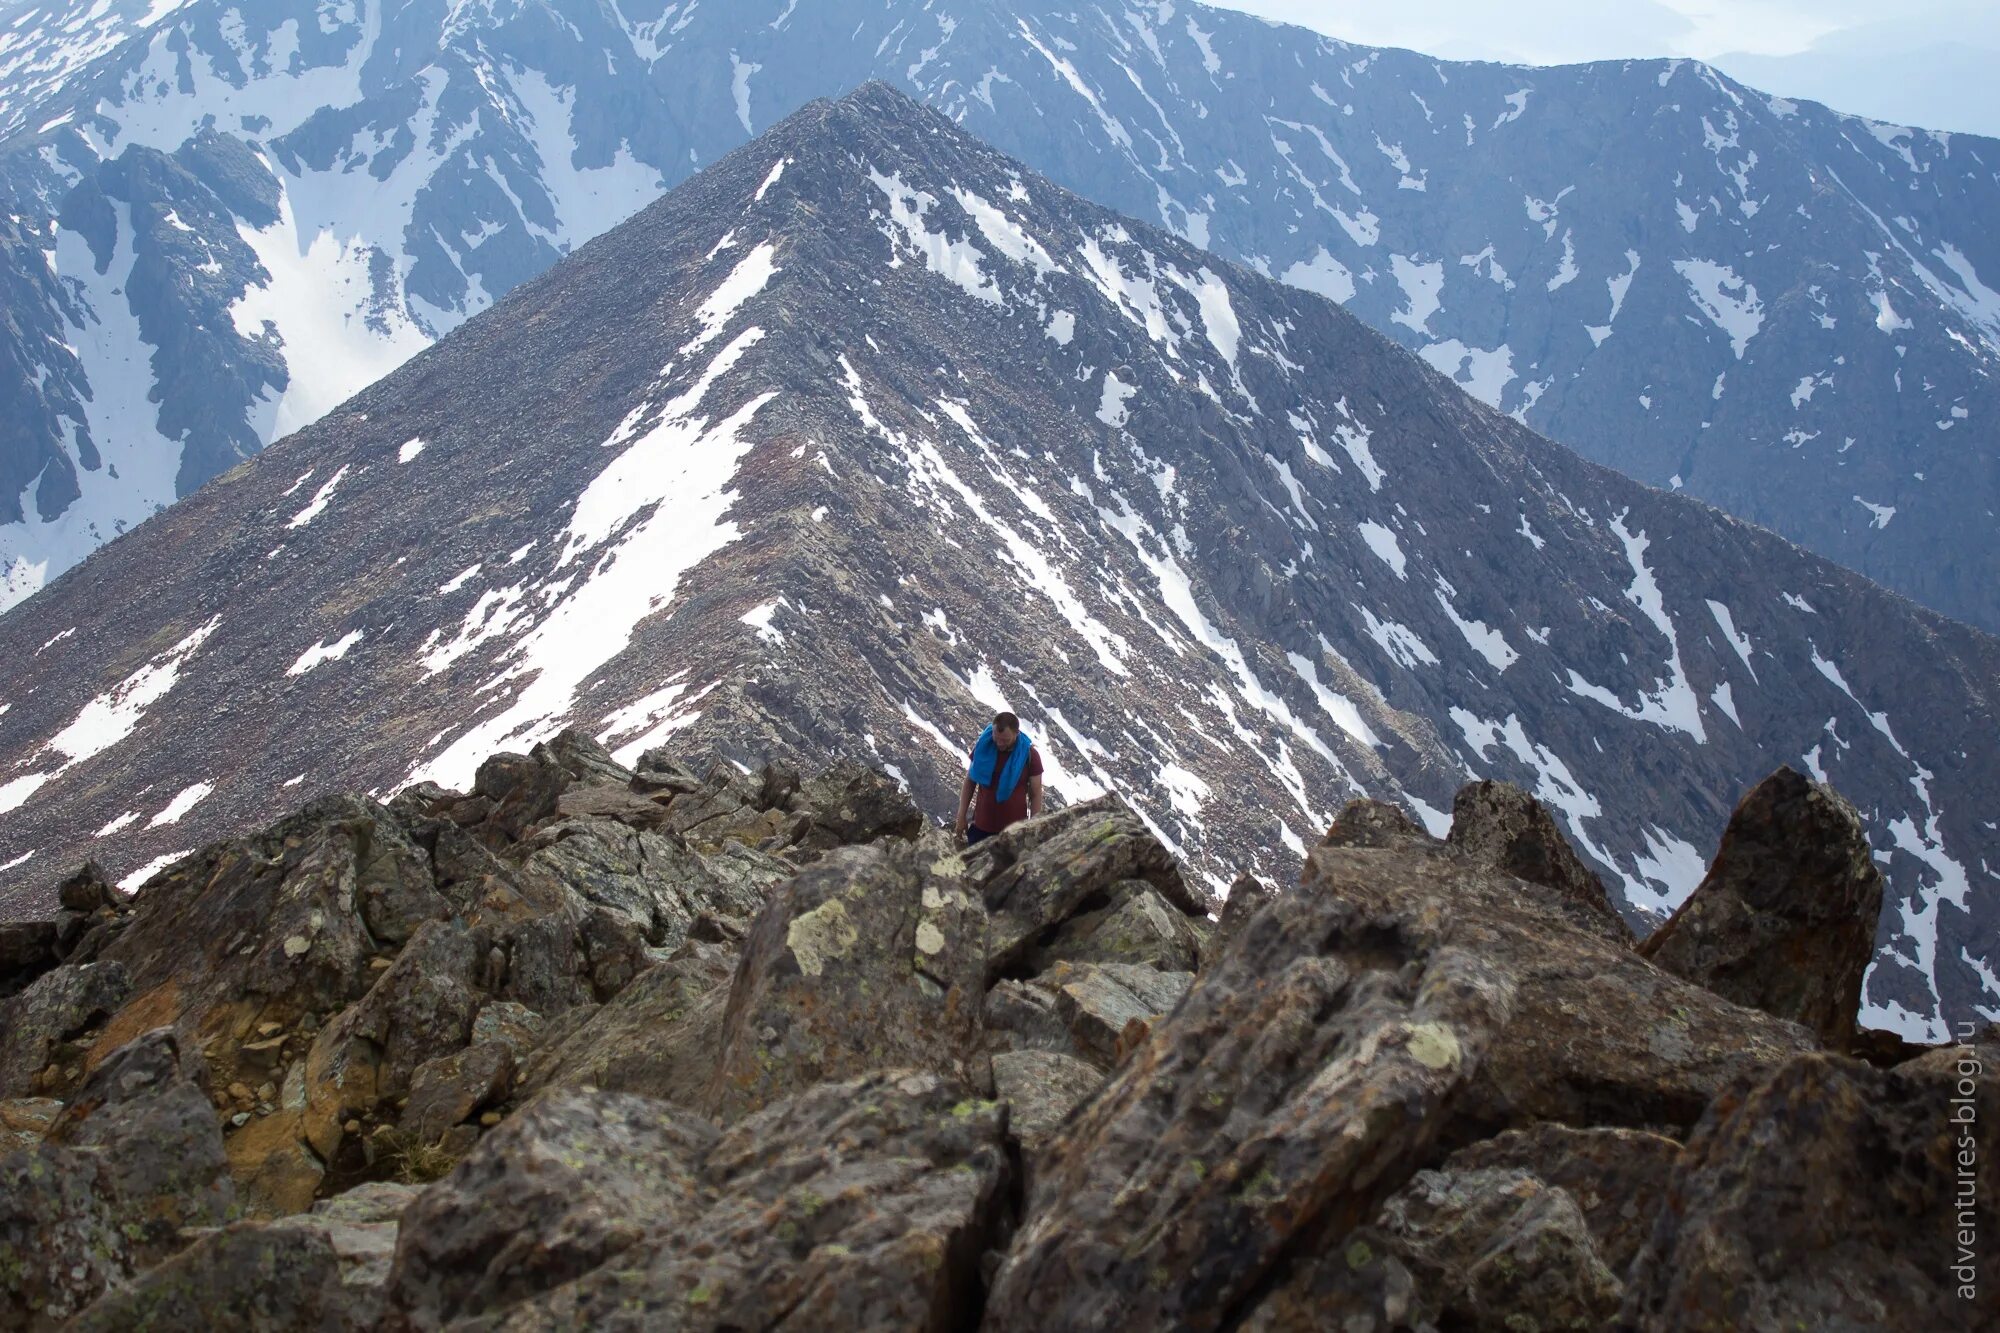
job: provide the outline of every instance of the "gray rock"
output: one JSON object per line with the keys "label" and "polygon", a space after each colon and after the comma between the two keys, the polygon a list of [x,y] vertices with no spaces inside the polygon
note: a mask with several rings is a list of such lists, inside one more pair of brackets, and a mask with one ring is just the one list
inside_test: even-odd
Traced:
{"label": "gray rock", "polygon": [[370,1325],[356,1315],[373,1312],[342,1286],[338,1254],[326,1236],[306,1228],[236,1224],[204,1236],[187,1250],[106,1294],[67,1326],[82,1333],[121,1333],[140,1328],[168,1333],[359,1333]]}
{"label": "gray rock", "polygon": [[82,1083],[46,1133],[46,1143],[96,1157],[103,1163],[96,1182],[129,1245],[134,1266],[145,1267],[180,1248],[182,1228],[218,1225],[235,1215],[235,1193],[216,1112],[199,1084],[203,1072],[199,1056],[185,1050],[170,1029],[158,1029],[113,1052]]}
{"label": "gray rock", "polygon": [[57,1052],[58,1044],[105,1023],[126,1001],[132,990],[125,968],[114,961],[60,968],[48,973],[17,995],[0,1001],[0,1096],[17,1097],[37,1090],[35,1079]]}
{"label": "gray rock", "polygon": [[563,1091],[538,1098],[490,1133],[452,1175],[425,1191],[404,1213],[389,1288],[391,1305],[416,1328],[435,1328],[454,1320],[492,1314],[579,1277],[642,1241],[653,1223],[672,1223],[697,1211],[702,1194],[699,1166],[717,1136],[707,1121],[641,1097]]}
{"label": "gray rock", "polygon": [[1150,966],[1165,972],[1193,973],[1197,968],[1204,933],[1192,918],[1171,904],[1145,881],[1129,881],[1112,887],[1106,907],[1082,913],[1063,923],[1049,942],[1031,951],[1026,965],[1038,973],[1057,961],[1133,964]]}
{"label": "gray rock", "polygon": [[800,1318],[826,1328],[955,1328],[972,1326],[979,1310],[981,1257],[1003,1234],[1010,1170],[1002,1139],[1005,1114],[995,1103],[963,1100],[953,1082],[924,1073],[891,1070],[851,1082],[822,1085],[747,1118],[715,1142],[699,1164],[700,1202],[675,1192],[681,1215],[651,1222],[644,1240],[620,1250],[594,1271],[519,1306],[496,1324],[515,1333],[558,1326],[638,1331],[666,1327],[712,1330],[775,1327]]}
{"label": "gray rock", "polygon": [[542,1046],[523,1069],[522,1092],[554,1086],[645,1094],[686,1107],[701,1108],[716,1067],[723,1014],[736,964],[733,952],[696,942],[649,970],[565,1037]]}
{"label": "gray rock", "polygon": [[987,917],[958,857],[928,860],[913,843],[891,838],[867,846],[832,850],[777,892],[752,929],[724,1016],[719,1063],[708,1100],[727,1121],[818,1083],[887,1068],[928,1068],[973,1093],[991,1089],[991,1076],[981,1035]]}
{"label": "gray rock", "polygon": [[1010,1106],[1009,1127],[1031,1153],[1042,1148],[1072,1110],[1098,1089],[1105,1079],[1102,1070],[1083,1060],[1060,1052],[1031,1049],[996,1053],[992,1059],[996,1098]]}

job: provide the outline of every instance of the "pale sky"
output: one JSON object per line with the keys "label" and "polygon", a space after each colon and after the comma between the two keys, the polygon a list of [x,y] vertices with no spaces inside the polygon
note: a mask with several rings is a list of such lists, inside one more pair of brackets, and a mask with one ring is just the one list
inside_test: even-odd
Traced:
{"label": "pale sky", "polygon": [[1934,129],[2000,135],[2000,0],[1607,0],[1394,0],[1207,0],[1218,5],[1306,26],[1352,42],[1408,48],[1445,58],[1543,64],[1635,57],[1688,56],[1704,59],[1753,87],[1786,96],[1820,101],[1842,111]]}

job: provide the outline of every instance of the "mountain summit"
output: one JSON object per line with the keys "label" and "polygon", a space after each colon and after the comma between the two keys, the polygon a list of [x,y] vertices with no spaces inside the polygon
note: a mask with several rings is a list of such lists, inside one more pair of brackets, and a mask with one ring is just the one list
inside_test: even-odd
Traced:
{"label": "mountain summit", "polygon": [[1071,802],[1114,789],[1214,889],[1243,869],[1287,878],[1342,804],[1361,793],[1404,802],[1439,834],[1467,776],[1512,779],[1547,802],[1635,925],[1662,920],[1702,878],[1704,842],[1746,788],[1786,762],[1834,782],[1860,809],[1891,886],[1865,1016],[1915,1034],[1992,1004],[2000,746],[1991,708],[2000,647],[1759,530],[1587,463],[1474,400],[1336,307],[1069,195],[879,83],[805,109],[515,293],[338,410],[128,534],[0,621],[0,657],[13,663],[0,710],[0,894],[25,911],[83,854],[134,886],[181,854],[318,791],[468,784],[481,759],[579,726],[627,760],[665,741],[742,762],[854,755],[882,764],[934,812],[948,809],[970,740],[992,708],[1013,707],[1043,750],[1050,789]]}

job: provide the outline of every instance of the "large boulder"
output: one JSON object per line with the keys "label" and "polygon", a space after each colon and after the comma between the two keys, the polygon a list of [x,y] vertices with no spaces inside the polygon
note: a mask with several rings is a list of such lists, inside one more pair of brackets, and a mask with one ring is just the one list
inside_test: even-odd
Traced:
{"label": "large boulder", "polygon": [[1810,1034],[1794,1024],[1736,1005],[1653,966],[1624,944],[1570,924],[1570,906],[1544,887],[1506,876],[1442,847],[1403,844],[1397,847],[1317,847],[1309,854],[1300,893],[1333,897],[1371,913],[1414,911],[1451,919],[1459,941],[1510,980],[1517,996],[1512,1020],[1460,1103],[1447,1141],[1452,1147],[1508,1129],[1549,1121],[1580,1127],[1607,1126],[1680,1133],[1697,1121],[1710,1100],[1738,1074],[1775,1064],[1816,1046]]}
{"label": "large boulder", "polygon": [[737,960],[733,949],[691,940],[670,958],[642,973],[633,983],[560,1040],[547,1042],[534,1052],[523,1069],[519,1092],[531,1093],[547,1085],[644,1094],[691,1108],[702,1107],[715,1071],[722,1021]]}
{"label": "large boulder", "polygon": [[[494,1328],[524,1333],[552,1328],[717,1330],[782,1327],[950,1329],[971,1327],[978,1317],[982,1255],[1004,1238],[1011,1175],[1002,1107],[966,1098],[950,1081],[916,1071],[884,1071],[858,1080],[821,1086],[765,1109],[711,1140],[692,1127],[671,1138],[666,1127],[690,1124],[660,1104],[608,1094],[551,1096],[526,1112],[546,1124],[614,1116],[633,1125],[622,1137],[638,1140],[633,1166],[605,1163],[661,1182],[638,1198],[616,1180],[592,1214],[621,1226],[615,1246],[581,1222],[586,1196],[572,1196],[565,1208],[512,1196],[488,1199],[471,1194],[501,1136],[492,1136],[441,1190],[457,1194],[456,1215],[510,1218],[513,1232],[496,1246],[453,1253],[452,1303],[405,1304],[415,1328],[479,1310]],[[434,1207],[428,1198],[407,1213],[397,1267],[396,1297],[420,1298],[437,1289],[437,1269],[416,1260]],[[570,1160],[596,1162],[595,1128],[568,1138]],[[557,1282],[548,1260],[559,1254],[565,1269],[588,1266],[570,1280]],[[567,1168],[551,1172],[550,1184],[579,1183]],[[594,1262],[571,1238],[594,1237]]]}
{"label": "large boulder", "polygon": [[1156,1025],[1095,1097],[1059,1129],[1038,1164],[1022,1227],[995,1280],[986,1325],[994,1330],[1101,1327],[1217,1328],[1262,1286],[1288,1254],[1342,1237],[1421,1166],[1450,1110],[1510,1016],[1512,987],[1503,975],[1451,938],[1451,926],[1410,913],[1366,910],[1329,894],[1287,894],[1252,919],[1169,1018]]}
{"label": "large boulder", "polygon": [[872,845],[831,851],[776,892],[744,943],[742,963],[729,996],[709,1104],[727,1121],[818,1083],[885,1068],[927,1068],[972,1091],[990,1090],[991,1079],[982,1036],[986,917],[957,857],[932,858],[916,843],[887,838]]}
{"label": "large boulder", "polygon": [[495,1312],[580,1277],[642,1240],[654,1226],[667,1227],[697,1211],[702,1193],[696,1172],[718,1133],[708,1121],[638,1096],[567,1092],[546,1094],[502,1123],[444,1180],[432,1186],[404,1211],[389,1287],[390,1304],[413,1328],[426,1329]]}
{"label": "large boulder", "polygon": [[1634,1267],[1620,1325],[1642,1331],[1825,1328],[1925,1331],[2000,1327],[2000,1293],[1979,1269],[1979,1245],[2000,1227],[2000,1080],[1927,1069],[1882,1071],[1841,1057],[1816,1054],[1800,1057],[1720,1098],[1689,1142],[1650,1240]]}
{"label": "large boulder", "polygon": [[1585,866],[1543,805],[1523,789],[1505,782],[1482,781],[1463,786],[1455,796],[1448,844],[1465,855],[1517,879],[1552,891],[1541,898],[1573,925],[1619,943],[1632,944],[1633,932],[1612,906],[1599,878]]}
{"label": "large boulder", "polygon": [[988,935],[987,981],[1030,967],[1029,957],[1046,932],[1082,914],[1108,908],[1129,882],[1141,881],[1153,888],[1164,902],[1186,916],[1205,917],[1209,904],[1186,884],[1172,856],[1132,810],[1115,796],[1107,796],[1015,825],[969,850],[964,857],[966,872],[992,917]]}
{"label": "large boulder", "polygon": [[[68,1051],[66,1043],[99,1029],[125,1004],[132,991],[126,968],[113,961],[50,970],[16,995],[0,1001],[0,1097],[18,1097],[42,1091],[65,1091],[82,1071],[81,1053]],[[67,1053],[69,1058],[55,1071],[53,1080],[37,1077]]]}
{"label": "large boulder", "polygon": [[67,1326],[76,1333],[126,1333],[141,1329],[163,1333],[360,1333],[370,1325],[359,1320],[341,1280],[339,1260],[328,1238],[312,1231],[239,1223],[204,1236],[186,1251],[110,1291]]}
{"label": "large boulder", "polygon": [[1803,1024],[1830,1046],[1845,1047],[1854,1032],[1864,974],[1872,960],[1884,887],[1858,814],[1837,792],[1786,767],[1768,777],[1745,796],[1732,816],[1707,875],[1682,907],[1642,945],[1641,952],[1660,966],[1736,1002]]}
{"label": "large boulder", "polygon": [[72,1100],[50,1123],[45,1139],[0,1157],[0,1327],[36,1330],[54,1328],[136,1271],[173,1253],[184,1243],[183,1228],[219,1225],[231,1216],[233,1196],[215,1115],[193,1079],[193,1054],[185,1054],[171,1033],[160,1030],[116,1052],[83,1083]]}
{"label": "large boulder", "polygon": [[96,1156],[103,1164],[97,1183],[115,1212],[136,1264],[144,1265],[180,1248],[182,1228],[219,1225],[235,1213],[235,1193],[216,1112],[200,1085],[200,1057],[185,1050],[170,1029],[158,1029],[114,1052],[85,1080],[47,1131],[45,1143]]}

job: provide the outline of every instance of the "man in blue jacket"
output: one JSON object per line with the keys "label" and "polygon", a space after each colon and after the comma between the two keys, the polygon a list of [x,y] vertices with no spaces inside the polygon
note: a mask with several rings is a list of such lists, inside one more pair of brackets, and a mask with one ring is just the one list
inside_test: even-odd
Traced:
{"label": "man in blue jacket", "polygon": [[998,712],[972,748],[957,808],[954,833],[971,845],[997,834],[1016,822],[1043,813],[1042,761],[1029,736],[1022,734],[1017,716],[1010,712]]}

